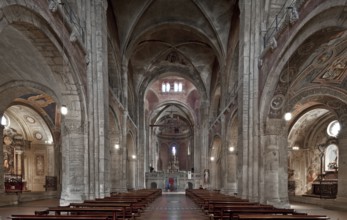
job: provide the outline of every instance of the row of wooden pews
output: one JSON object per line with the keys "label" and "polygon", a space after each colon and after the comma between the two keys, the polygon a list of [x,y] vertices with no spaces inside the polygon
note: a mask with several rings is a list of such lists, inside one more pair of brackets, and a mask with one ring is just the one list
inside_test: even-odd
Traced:
{"label": "row of wooden pews", "polygon": [[250,201],[233,196],[226,195],[203,189],[186,189],[186,196],[190,197],[211,219],[221,219],[242,220],[269,219],[274,220],[291,219],[314,220],[329,219],[329,217],[322,215],[309,215],[306,213],[301,213],[297,212],[293,209],[277,208],[271,205],[260,204],[255,202],[250,202]]}
{"label": "row of wooden pews", "polygon": [[137,190],[126,193],[112,193],[110,197],[101,198],[93,200],[86,200],[80,203],[70,203],[69,205],[65,206],[50,207],[42,211],[37,211],[32,215],[11,215],[10,219],[21,220],[47,220],[51,219],[60,220],[107,220],[134,219],[140,215],[148,204],[154,201],[157,197],[161,196],[162,192],[160,189],[143,189],[141,190]]}

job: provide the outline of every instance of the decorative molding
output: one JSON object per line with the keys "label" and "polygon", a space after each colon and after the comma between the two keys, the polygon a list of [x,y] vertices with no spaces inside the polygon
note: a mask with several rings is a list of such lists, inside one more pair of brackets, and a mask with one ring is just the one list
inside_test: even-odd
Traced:
{"label": "decorative molding", "polygon": [[276,94],[278,95],[275,95],[271,101],[271,108],[275,110],[278,110],[282,108],[284,103],[284,99],[285,99],[284,95],[280,94]]}

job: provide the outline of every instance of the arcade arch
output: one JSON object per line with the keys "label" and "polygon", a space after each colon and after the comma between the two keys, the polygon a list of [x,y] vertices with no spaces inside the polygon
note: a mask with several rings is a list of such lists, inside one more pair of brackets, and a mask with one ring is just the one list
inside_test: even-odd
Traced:
{"label": "arcade arch", "polygon": [[[54,127],[49,127],[45,120],[53,115],[42,115],[31,107],[29,106],[17,103],[7,108],[3,116],[7,118],[7,123],[3,129],[4,138],[3,139],[3,164],[5,183],[5,192],[18,191],[28,192],[35,191],[57,190],[58,184],[59,165],[61,162],[54,141]],[[55,111],[56,104],[50,99],[44,99],[42,96],[41,103],[41,107]],[[16,179],[18,183],[13,183]]]}

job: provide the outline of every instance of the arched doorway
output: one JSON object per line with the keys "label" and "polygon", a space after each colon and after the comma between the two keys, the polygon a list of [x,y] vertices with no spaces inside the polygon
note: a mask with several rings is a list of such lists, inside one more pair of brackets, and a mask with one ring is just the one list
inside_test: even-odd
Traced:
{"label": "arched doorway", "polygon": [[156,182],[152,182],[151,185],[151,187],[149,188],[153,189],[157,189],[157,183]]}
{"label": "arched doorway", "polygon": [[[337,194],[337,189],[338,177],[337,173],[338,167],[338,158],[337,133],[331,134],[332,122],[336,122],[334,113],[327,108],[312,108],[303,113],[293,124],[290,129],[288,137],[289,148],[288,165],[288,187],[289,195],[302,195],[316,197],[335,198]],[[321,187],[324,182],[325,187],[329,187],[330,190],[322,192]],[[334,132],[339,132],[334,129]],[[329,194],[325,193],[329,191]]]}

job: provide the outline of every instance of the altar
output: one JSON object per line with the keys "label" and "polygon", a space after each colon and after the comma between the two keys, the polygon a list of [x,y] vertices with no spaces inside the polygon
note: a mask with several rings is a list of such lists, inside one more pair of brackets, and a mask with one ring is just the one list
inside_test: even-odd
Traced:
{"label": "altar", "polygon": [[161,189],[165,192],[183,192],[187,189],[192,189],[200,187],[201,173],[194,173],[190,171],[179,171],[179,163],[177,159],[175,149],[173,151],[173,155],[170,161],[169,160],[169,165],[166,171],[150,172],[146,172],[146,189]]}
{"label": "altar", "polygon": [[162,189],[162,191],[167,192],[184,192],[186,188],[187,189],[192,189],[197,188],[200,186],[201,174],[197,173],[193,173],[185,171],[179,171],[175,172],[146,172],[146,188],[149,189]]}
{"label": "altar", "polygon": [[321,197],[335,199],[337,195],[338,187],[338,172],[336,171],[328,171],[323,175],[322,176],[320,180],[319,178],[313,182],[312,186],[313,190],[313,194]]}

